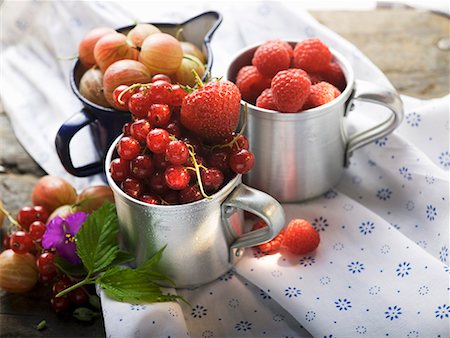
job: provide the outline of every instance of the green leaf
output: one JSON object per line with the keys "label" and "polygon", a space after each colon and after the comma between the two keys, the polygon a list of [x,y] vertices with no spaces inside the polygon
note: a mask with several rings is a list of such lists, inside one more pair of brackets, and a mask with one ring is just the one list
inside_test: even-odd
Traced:
{"label": "green leaf", "polygon": [[72,276],[83,276],[87,274],[86,270],[82,264],[76,265],[74,265],[70,263],[64,259],[59,256],[55,256],[54,261],[55,266],[60,270],[66,274]]}
{"label": "green leaf", "polygon": [[105,202],[102,206],[90,215],[82,226],[76,237],[77,252],[89,274],[93,274],[101,271],[107,268],[114,260],[118,256],[119,248],[117,241],[118,227],[118,221],[114,203]]}
{"label": "green leaf", "polygon": [[41,331],[45,329],[47,324],[46,321],[47,320],[43,320],[37,324],[36,329],[39,331]]}
{"label": "green leaf", "polygon": [[81,321],[84,321],[89,322],[96,318],[100,316],[100,314],[88,308],[84,307],[80,307],[76,309],[75,309],[72,316]]}
{"label": "green leaf", "polygon": [[148,272],[154,270],[157,265],[160,261],[162,257],[163,252],[167,246],[166,244],[164,247],[163,247],[159,250],[150,258],[142,264],[136,269],[136,271],[141,272]]}
{"label": "green leaf", "polygon": [[104,290],[109,297],[122,302],[137,303],[146,303],[168,301],[170,301],[182,298],[175,295],[164,295],[156,284],[150,282],[145,275],[134,270],[126,268],[117,268],[111,268],[102,275],[97,278],[96,281]]}
{"label": "green leaf", "polygon": [[129,263],[135,260],[135,257],[131,254],[127,252],[123,251],[119,251],[117,254],[116,258],[112,261],[111,266],[123,265],[124,264]]}

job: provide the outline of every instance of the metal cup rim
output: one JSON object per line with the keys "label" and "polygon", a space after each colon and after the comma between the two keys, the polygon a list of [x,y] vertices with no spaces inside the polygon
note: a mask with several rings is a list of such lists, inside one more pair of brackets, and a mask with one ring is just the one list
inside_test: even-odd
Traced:
{"label": "metal cup rim", "polygon": [[207,204],[217,202],[215,201],[224,199],[242,179],[242,175],[238,174],[217,192],[212,195],[210,199],[203,198],[203,199],[189,203],[173,205],[157,205],[149,204],[134,198],[125,193],[112,178],[109,169],[109,165],[111,162],[116,146],[123,134],[120,134],[114,141],[109,148],[106,157],[105,156],[104,169],[108,184],[114,192],[118,194],[129,202],[145,207],[159,209],[166,211],[185,209],[200,208]]}

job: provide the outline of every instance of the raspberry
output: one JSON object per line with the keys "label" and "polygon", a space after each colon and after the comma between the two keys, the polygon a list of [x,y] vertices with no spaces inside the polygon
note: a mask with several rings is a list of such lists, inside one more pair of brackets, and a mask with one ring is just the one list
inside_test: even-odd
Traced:
{"label": "raspberry", "polygon": [[305,220],[301,219],[295,219],[290,221],[284,233],[284,239],[282,243],[282,247],[288,251],[294,254],[299,254],[299,255],[308,253],[314,250],[318,247],[320,240],[320,236],[318,232],[312,227],[310,223]]}
{"label": "raspberry", "polygon": [[255,66],[243,66],[239,71],[236,78],[236,84],[240,91],[243,99],[248,102],[254,103],[257,98],[261,93],[265,89],[270,87],[271,83],[271,78],[265,76],[261,74]]}
{"label": "raspberry", "polygon": [[278,111],[278,109],[275,103],[272,91],[269,87],[262,92],[256,100],[256,106],[261,108]]}
{"label": "raspberry", "polygon": [[[319,73],[315,74],[315,75],[316,75],[322,78],[322,80],[332,84],[333,85],[341,91],[345,90],[346,84],[346,80],[342,70],[340,66],[336,62],[332,62],[327,65],[325,69]],[[309,76],[313,76],[314,74],[309,74],[311,75]]]}
{"label": "raspberry", "polygon": [[300,69],[289,69],[277,73],[272,80],[271,88],[276,106],[283,112],[292,113],[300,111],[310,92],[311,83],[307,73]]}
{"label": "raspberry", "polygon": [[290,65],[290,59],[289,53],[284,45],[278,42],[267,42],[257,48],[255,52],[252,60],[252,64],[264,75],[268,77],[272,77],[278,72],[282,70],[288,69]]}
{"label": "raspberry", "polygon": [[317,39],[308,39],[298,42],[294,49],[294,67],[302,69],[309,73],[310,72],[320,72],[326,68],[330,63],[332,59],[332,55],[329,49],[321,40]]}
{"label": "raspberry", "polygon": [[277,39],[273,40],[269,40],[268,42],[272,42],[279,43],[288,51],[290,59],[291,58],[293,57],[293,49],[291,45],[288,42]]}
{"label": "raspberry", "polygon": [[311,86],[310,94],[306,100],[303,106],[303,110],[304,110],[320,106],[327,103],[331,101],[335,98],[340,95],[340,91],[335,87],[331,84],[327,82],[320,82]]}
{"label": "raspberry", "polygon": [[[263,253],[268,254],[272,254],[278,251],[281,247],[284,237],[284,228],[277,236],[270,241],[259,245],[256,247]],[[253,225],[252,230],[252,231],[263,228],[267,226],[267,223],[262,220],[260,220]]]}

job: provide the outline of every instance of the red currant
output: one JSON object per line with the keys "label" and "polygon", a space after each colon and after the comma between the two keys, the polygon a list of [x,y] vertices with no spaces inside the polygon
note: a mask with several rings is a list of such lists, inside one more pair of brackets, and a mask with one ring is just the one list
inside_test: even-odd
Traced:
{"label": "red currant", "polygon": [[246,173],[252,169],[254,165],[254,161],[255,161],[253,153],[245,149],[242,149],[237,152],[233,152],[230,157],[229,162],[230,167],[235,173],[242,174]]}
{"label": "red currant", "polygon": [[11,249],[10,248],[10,236],[6,234],[5,234],[2,241],[2,246],[3,250]]}
{"label": "red currant", "polygon": [[141,143],[145,143],[146,142],[146,138],[151,129],[151,125],[150,124],[147,120],[143,119],[141,119],[134,121],[130,126],[130,135],[139,142]]}
{"label": "red currant", "polygon": [[130,176],[131,172],[130,171],[130,162],[126,160],[119,158],[113,159],[110,165],[110,171],[112,179],[117,182],[121,182]]}
{"label": "red currant", "polygon": [[176,84],[171,86],[173,87],[171,88],[172,92],[172,96],[171,100],[170,105],[178,107],[180,107],[184,98],[187,94],[187,92],[182,89],[179,85]]}
{"label": "red currant", "polygon": [[179,195],[177,191],[169,190],[168,191],[164,193],[163,198],[164,202],[168,203],[166,204],[174,205],[179,204]]}
{"label": "red currant", "polygon": [[223,173],[219,170],[215,168],[208,168],[210,169],[202,170],[201,172],[201,176],[202,182],[207,192],[214,192],[218,190],[223,183],[224,181],[224,177]]}
{"label": "red currant", "polygon": [[143,202],[150,204],[158,205],[162,203],[161,202],[157,195],[145,194],[139,197],[139,199]]}
{"label": "red currant", "polygon": [[123,125],[122,130],[123,136],[129,136],[131,135],[130,130],[131,122],[128,122]]}
{"label": "red currant", "polygon": [[168,188],[165,181],[164,174],[163,172],[157,172],[150,178],[149,185],[151,190],[155,193],[159,195],[162,195],[166,190],[167,192]]}
{"label": "red currant", "polygon": [[158,154],[154,154],[153,157],[153,162],[155,166],[158,170],[163,171],[167,168],[168,164],[169,164],[166,159],[165,153],[162,153]]}
{"label": "red currant", "polygon": [[69,293],[68,294],[70,301],[74,304],[79,306],[82,305],[86,304],[89,300],[89,297],[86,291],[82,288],[78,288],[76,289],[75,289]]}
{"label": "red currant", "polygon": [[37,258],[36,263],[37,266],[40,274],[43,275],[49,275],[56,274],[57,270],[55,265],[54,262],[54,254],[49,252],[44,252],[46,253],[43,253]]}
{"label": "red currant", "polygon": [[184,167],[180,166],[174,166],[167,168],[164,174],[165,180],[168,187],[174,190],[181,190],[187,187],[189,183],[190,179],[190,175],[188,171],[189,170]]}
{"label": "red currant", "polygon": [[172,85],[169,83],[165,81],[161,80],[156,80],[158,81],[153,82],[150,90],[149,96],[151,103],[169,104],[171,103],[172,93]]}
{"label": "red currant", "polygon": [[170,137],[169,133],[166,130],[158,128],[156,128],[151,130],[147,136],[146,142],[148,149],[149,149],[154,153],[163,153],[165,152],[170,141],[169,137]]}
{"label": "red currant", "polygon": [[60,313],[64,312],[68,310],[70,306],[70,302],[68,297],[67,296],[63,296],[61,297],[53,297],[51,300],[51,304],[52,308],[56,313]]}
{"label": "red currant", "polygon": [[169,82],[167,83],[171,83],[171,81],[170,77],[164,74],[156,74],[152,77],[151,82],[155,82],[159,80]]}
{"label": "red currant", "polygon": [[180,165],[186,163],[189,157],[189,152],[188,148],[184,142],[177,140],[173,140],[175,141],[170,141],[166,150],[166,158],[171,164],[176,165]]}
{"label": "red currant", "polygon": [[138,179],[143,179],[150,176],[152,173],[154,168],[152,160],[150,156],[146,155],[140,155],[135,158],[136,159],[131,160],[130,164],[131,172],[132,176],[133,176]]}
{"label": "red currant", "polygon": [[176,138],[180,138],[182,133],[181,130],[179,123],[180,122],[172,121],[174,122],[170,122],[165,128],[169,133],[170,135],[174,135]]}
{"label": "red currant", "polygon": [[30,224],[35,221],[39,221],[46,222],[48,218],[49,215],[47,211],[41,206],[28,206],[21,209],[20,209],[17,216],[17,220],[20,224],[24,230],[28,231]]}
{"label": "red currant", "polygon": [[192,185],[187,187],[179,192],[179,197],[180,203],[190,203],[196,201],[201,200],[203,197],[197,185]]}
{"label": "red currant", "polygon": [[146,118],[147,116],[148,110],[151,104],[151,99],[147,94],[147,90],[142,90],[144,91],[139,91],[131,96],[128,102],[128,107],[131,113],[138,118]]}
{"label": "red currant", "polygon": [[29,234],[24,231],[19,230],[10,235],[10,246],[13,251],[18,254],[23,254],[27,253],[31,251],[35,248],[33,241],[29,235]]}
{"label": "red currant", "polygon": [[44,285],[48,285],[53,282],[54,278],[55,278],[57,274],[55,271],[55,273],[44,275],[46,274],[39,274],[39,282]]}
{"label": "red currant", "polygon": [[210,154],[209,153],[207,164],[211,167],[215,167],[217,168],[224,173],[228,172],[229,168],[229,161],[230,153],[228,148],[221,148],[213,150]]}
{"label": "red currant", "polygon": [[72,285],[72,281],[65,275],[64,275],[60,277],[59,280],[54,283],[52,289],[53,294],[55,295],[71,286]]}
{"label": "red currant", "polygon": [[134,138],[126,136],[121,138],[118,144],[117,151],[120,157],[121,158],[125,160],[130,160],[138,156],[140,152],[140,146],[138,141]]}
{"label": "red currant", "polygon": [[143,186],[141,182],[136,179],[132,178],[127,178],[122,182],[121,186],[122,190],[132,197],[137,198],[141,193],[143,189]]}
{"label": "red currant", "polygon": [[32,239],[36,241],[38,241],[42,240],[43,235],[46,229],[46,227],[44,223],[40,221],[34,221],[30,226],[29,230],[29,234]]}
{"label": "red currant", "polygon": [[148,119],[152,124],[153,125],[157,127],[163,127],[167,126],[170,120],[171,116],[171,112],[169,106],[166,104],[152,104],[149,109],[148,114]]}
{"label": "red currant", "polygon": [[232,152],[236,152],[242,149],[244,149],[248,150],[249,148],[249,142],[247,138],[244,135],[240,134],[234,141],[234,142],[231,149],[232,149]]}
{"label": "red currant", "polygon": [[128,103],[130,98],[133,94],[134,90],[130,90],[126,92],[122,95],[121,100],[122,102],[119,101],[119,95],[129,87],[125,85],[119,85],[113,92],[113,99],[116,106],[121,108],[125,110],[128,110]]}

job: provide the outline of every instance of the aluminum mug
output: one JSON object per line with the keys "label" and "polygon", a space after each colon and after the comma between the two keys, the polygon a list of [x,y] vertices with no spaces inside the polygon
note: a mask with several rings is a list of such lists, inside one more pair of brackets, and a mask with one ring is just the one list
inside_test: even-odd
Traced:
{"label": "aluminum mug", "polygon": [[[192,288],[214,280],[228,271],[240,258],[244,248],[267,242],[276,236],[285,225],[285,215],[282,207],[275,199],[265,193],[249,187],[241,183],[241,174],[235,177],[209,199],[205,199],[187,204],[175,205],[151,205],[133,198],[122,191],[109,174],[109,165],[114,154],[119,137],[111,146],[106,156],[105,169],[108,183],[113,190],[120,228],[121,243],[124,248],[135,255],[138,266],[167,244],[157,269],[169,276],[175,283],[177,288]],[[267,227],[253,231],[246,231],[243,216],[243,210],[249,211],[266,221]],[[161,284],[165,286],[173,286],[168,284]]]}
{"label": "aluminum mug", "polygon": [[[282,113],[257,107],[248,102],[248,121],[246,132],[250,144],[250,148],[257,160],[251,172],[244,177],[244,182],[271,195],[281,202],[298,202],[321,195],[337,184],[348,164],[353,151],[373,141],[390,133],[399,125],[403,118],[403,104],[399,96],[394,90],[361,80],[356,80],[349,62],[340,54],[332,50],[334,59],[342,68],[347,84],[341,95],[327,104],[297,113]],[[345,121],[349,111],[353,109],[354,100],[366,101],[384,106],[390,110],[390,115],[386,120],[368,129],[349,136],[345,126]],[[228,68],[227,77],[233,83],[240,68],[251,64],[251,60],[257,46],[252,46],[238,53]],[[242,110],[246,103],[242,101]]]}
{"label": "aluminum mug", "polygon": [[[121,135],[123,125],[131,120],[131,116],[129,112],[121,111],[111,108],[104,107],[96,104],[88,100],[82,96],[78,88],[82,76],[86,70],[78,59],[75,63],[71,73],[70,84],[73,92],[83,105],[82,109],[65,121],[58,131],[55,140],[56,149],[60,160],[66,171],[75,176],[84,177],[103,172],[103,160],[108,149],[111,144],[120,133]],[[186,41],[191,42],[203,51],[207,57],[207,63],[205,69],[210,72],[212,66],[213,60],[212,50],[210,45],[212,37],[222,21],[222,17],[220,13],[213,11],[208,11],[187,20],[181,23],[151,23],[156,26],[163,32],[176,36],[181,29]],[[70,148],[70,144],[74,136],[85,127],[89,127],[95,147],[100,159],[99,161],[76,167],[73,163]],[[118,32],[126,33],[134,27],[134,25],[117,29]]]}

